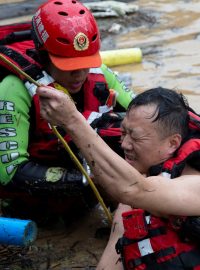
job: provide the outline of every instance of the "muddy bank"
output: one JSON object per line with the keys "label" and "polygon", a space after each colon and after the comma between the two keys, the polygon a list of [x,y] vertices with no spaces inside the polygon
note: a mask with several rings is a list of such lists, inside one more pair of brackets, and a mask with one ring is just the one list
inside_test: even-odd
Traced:
{"label": "muddy bank", "polygon": [[37,241],[30,247],[24,248],[9,246],[4,246],[0,245],[0,270],[66,270],[77,269],[94,270],[97,264],[108,239],[108,234],[102,233],[104,234],[98,233],[98,228],[108,228],[104,213],[100,210],[95,209],[90,211],[81,217],[77,215],[76,221],[72,222],[69,226],[64,225],[62,221],[55,223],[57,224],[47,226],[44,228],[39,228]]}
{"label": "muddy bank", "polygon": [[[0,10],[0,20],[6,19],[9,17],[11,18],[25,15],[34,13],[38,6],[43,3],[47,1],[43,0],[26,1],[20,0],[12,0],[8,1],[4,0],[0,0],[1,9]],[[84,0],[79,2],[85,3],[94,2],[98,2],[107,1],[105,0]],[[123,2],[127,3],[131,2],[135,2],[132,0],[125,0],[127,1],[122,1]],[[120,2],[122,2],[120,1],[122,0],[114,0]],[[9,8],[8,6],[9,4]]]}

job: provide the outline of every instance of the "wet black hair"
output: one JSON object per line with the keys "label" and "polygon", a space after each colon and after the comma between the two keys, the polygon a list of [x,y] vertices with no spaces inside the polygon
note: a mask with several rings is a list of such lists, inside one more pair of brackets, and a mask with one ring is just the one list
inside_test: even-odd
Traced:
{"label": "wet black hair", "polygon": [[188,107],[189,109],[188,103],[184,95],[180,93],[178,93],[174,90],[169,89],[160,87],[156,87],[158,88],[153,88],[143,92],[139,94],[131,101],[127,110],[127,114],[134,108],[144,105],[156,105],[156,109],[154,114],[150,117],[154,120],[151,122],[158,122],[158,126],[162,136],[166,137],[171,135],[177,133],[181,135],[183,140],[187,137],[189,130],[189,124]]}

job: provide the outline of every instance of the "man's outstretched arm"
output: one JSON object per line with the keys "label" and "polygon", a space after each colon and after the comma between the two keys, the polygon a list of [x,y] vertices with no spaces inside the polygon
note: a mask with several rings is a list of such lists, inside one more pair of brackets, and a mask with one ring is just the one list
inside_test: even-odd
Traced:
{"label": "man's outstretched arm", "polygon": [[200,175],[189,175],[180,177],[171,181],[166,180],[164,177],[160,176],[146,178],[142,175],[129,164],[109,148],[109,147],[96,133],[88,124],[83,116],[77,110],[74,104],[68,96],[54,89],[50,89],[45,87],[41,87],[36,91],[40,97],[41,109],[42,116],[51,124],[61,126],[68,132],[87,160],[97,181],[101,185],[118,201],[132,206],[142,208],[151,212],[163,215],[167,214],[190,215],[200,215],[200,202],[198,189],[200,191]]}
{"label": "man's outstretched arm", "polygon": [[[47,119],[47,121],[53,125],[62,126],[71,136],[73,140],[81,150],[88,162],[92,170],[96,180],[101,184],[119,200],[121,197],[121,193],[128,192],[130,188],[130,185],[129,181],[124,181],[128,174],[130,179],[133,179],[132,167],[123,159],[110,149],[110,148],[92,128],[88,124],[84,117],[77,110],[75,106],[68,96],[60,92],[42,87],[38,89],[38,94],[40,95],[41,113],[43,117]],[[136,180],[131,180],[131,184],[136,186]],[[144,178],[136,170],[137,177]],[[123,168],[123,171],[120,169]]]}

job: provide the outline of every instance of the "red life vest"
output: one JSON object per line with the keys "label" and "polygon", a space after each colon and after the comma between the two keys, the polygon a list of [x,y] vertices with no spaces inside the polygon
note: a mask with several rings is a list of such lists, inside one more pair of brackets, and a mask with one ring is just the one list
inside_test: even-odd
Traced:
{"label": "red life vest", "polygon": [[[180,217],[175,217],[168,219],[161,218],[150,215],[141,209],[132,209],[134,210],[122,214],[124,229],[124,233],[123,237],[119,239],[116,248],[117,252],[121,253],[124,269],[129,270],[170,270],[175,269],[184,270],[189,269],[200,270],[200,248],[196,243],[185,241],[179,236],[179,230],[174,227],[173,220],[176,220]],[[170,178],[174,178],[180,175],[187,161],[195,161],[195,168],[200,170],[200,165],[196,166],[196,164],[200,164],[200,117],[192,111],[189,111],[189,115],[190,119],[189,124],[189,138],[177,151],[176,156],[166,161],[162,166],[162,172]]]}
{"label": "red life vest", "polygon": [[[51,85],[55,87],[53,79],[43,70],[41,64],[35,61],[34,44],[31,38],[30,27],[30,23],[23,23],[25,24],[20,24],[5,26],[0,26],[0,53],[4,55],[5,57],[16,65],[34,79],[44,85]],[[61,158],[60,152],[63,148],[45,120],[41,118],[40,114],[39,101],[37,95],[35,95],[36,86],[28,81],[20,75],[20,76],[33,100],[31,110],[30,112],[31,116],[29,144],[29,150],[30,158],[34,160],[47,162],[52,161],[54,165]],[[112,92],[109,91],[104,75],[100,68],[91,69],[81,91],[83,91],[84,102],[83,115],[88,119],[93,112],[104,112],[107,110],[112,109],[112,102],[110,103],[109,97]],[[106,128],[101,130],[102,137],[108,136],[120,139],[121,133],[119,126],[111,129]],[[19,76],[17,72],[1,60],[0,65]],[[62,130],[58,130],[68,143],[72,139]]]}
{"label": "red life vest", "polygon": [[195,113],[194,112],[189,110],[188,115],[189,113],[189,134],[187,139],[181,146],[174,157],[166,161],[162,166],[162,172],[170,178],[174,178],[180,176],[184,168],[186,163],[189,162],[190,165],[196,169],[200,171],[200,120],[200,116]]}
{"label": "red life vest", "polygon": [[[40,114],[40,110],[38,96],[34,95],[33,98],[35,115],[36,115],[35,119],[34,130],[30,136],[29,149],[30,157],[34,159],[49,160],[54,161],[58,161],[60,154],[58,150],[61,145],[60,144],[56,136],[50,128],[48,124],[45,120],[41,118]],[[93,73],[89,74],[87,79],[83,86],[83,89],[80,91],[84,91],[84,109],[83,114],[87,119],[90,115],[91,112],[99,112],[99,108],[101,104],[98,98],[94,94],[94,90],[97,83],[103,83],[106,87],[106,82],[103,74],[99,73],[95,74],[93,69]],[[68,143],[72,139],[63,131],[58,130]],[[115,132],[115,136],[120,136],[120,129],[118,128]],[[96,69],[97,72],[101,69]]]}
{"label": "red life vest", "polygon": [[124,230],[125,228],[124,236],[120,238],[116,246],[117,252],[122,254],[124,269],[129,270],[154,270],[189,269],[200,270],[200,251],[197,245],[191,243],[183,242],[168,220],[152,216],[145,215],[144,211],[140,209],[135,209],[123,214]]}
{"label": "red life vest", "polygon": [[189,120],[189,130],[187,138],[184,140],[180,148],[178,149],[173,157],[166,161],[162,164],[151,167],[149,173],[152,177],[152,175],[157,175],[161,173],[168,178],[174,178],[180,176],[187,162],[191,167],[192,167],[199,171],[200,171],[200,116],[194,112],[190,107],[188,112]]}

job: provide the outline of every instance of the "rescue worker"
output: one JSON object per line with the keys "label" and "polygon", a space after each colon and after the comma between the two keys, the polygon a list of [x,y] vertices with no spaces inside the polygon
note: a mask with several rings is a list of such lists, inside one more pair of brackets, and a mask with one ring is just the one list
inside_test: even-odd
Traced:
{"label": "rescue worker", "polygon": [[[200,270],[199,228],[200,202],[199,192],[200,188],[200,164],[199,160],[200,140],[200,117],[193,112],[189,107],[182,95],[172,90],[161,88],[150,89],[138,95],[132,100],[122,123],[122,133],[121,142],[125,156],[125,160],[110,149],[94,132],[66,95],[57,91],[49,91],[44,87],[40,87],[37,91],[40,98],[41,113],[44,118],[52,123],[63,127],[69,133],[88,161],[96,180],[110,195],[123,204],[116,213],[109,242],[97,269],[131,269],[140,270],[151,269],[155,270],[190,269]],[[128,211],[120,215],[123,210]],[[124,228],[120,227],[123,221]]]}
{"label": "rescue worker", "polygon": [[[96,22],[90,11],[81,3],[77,1],[65,0],[54,1],[50,0],[40,6],[32,19],[32,40],[20,38],[11,42],[10,37],[1,40],[0,53],[16,64],[38,82],[43,85],[47,85],[68,93],[74,101],[78,110],[86,117],[88,122],[93,124],[93,128],[104,128],[108,131],[107,142],[114,146],[111,139],[118,140],[119,132],[115,135],[109,134],[109,124],[118,125],[109,116],[109,111],[124,111],[135,94],[108,68],[102,64],[100,53],[100,33]],[[4,215],[36,219],[43,219],[45,211],[53,212],[54,207],[60,211],[68,211],[74,207],[81,208],[90,193],[90,187],[84,187],[82,183],[83,177],[52,130],[48,123],[41,118],[38,97],[35,93],[37,87],[18,74],[1,61],[1,77],[4,73],[0,86],[1,131],[0,136],[0,180],[2,187],[1,197],[17,196],[15,199],[3,201],[2,209]],[[60,133],[70,145],[82,163],[82,156],[64,130],[59,129]],[[101,120],[100,127],[96,121],[94,122],[95,117]],[[39,211],[38,207],[38,198],[40,198]],[[90,206],[90,198],[87,202]],[[85,197],[82,202],[81,196]],[[16,36],[21,36],[18,32]]]}

